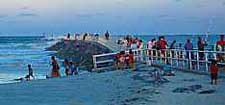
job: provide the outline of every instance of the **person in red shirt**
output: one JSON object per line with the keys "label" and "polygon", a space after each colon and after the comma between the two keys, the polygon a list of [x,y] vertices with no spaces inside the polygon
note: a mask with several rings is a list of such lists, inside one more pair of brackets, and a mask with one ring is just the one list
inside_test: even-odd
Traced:
{"label": "person in red shirt", "polygon": [[128,63],[129,61],[129,66],[133,72],[135,69],[135,59],[134,61],[135,58],[132,50],[130,48],[129,53],[129,58]]}
{"label": "person in red shirt", "polygon": [[165,53],[167,45],[167,43],[164,36],[163,35],[160,39],[159,43],[160,45],[161,53],[163,56],[164,57],[165,57]]}
{"label": "person in red shirt", "polygon": [[[224,35],[221,35],[220,38],[219,42],[218,40],[216,44],[217,48],[217,51],[222,51],[220,52],[225,51],[225,44]],[[217,57],[219,61],[225,61],[224,54],[219,53],[218,55],[217,53]]]}
{"label": "person in red shirt", "polygon": [[211,83],[212,85],[214,80],[215,82],[215,86],[217,83],[218,73],[219,69],[217,65],[217,61],[216,60],[212,60],[212,63],[210,67],[211,79]]}

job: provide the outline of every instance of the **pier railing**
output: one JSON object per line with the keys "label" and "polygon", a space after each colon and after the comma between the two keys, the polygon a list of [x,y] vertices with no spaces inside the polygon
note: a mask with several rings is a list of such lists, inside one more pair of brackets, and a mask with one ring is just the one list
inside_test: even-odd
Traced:
{"label": "pier railing", "polygon": [[[225,66],[225,52],[215,51],[205,51],[193,50],[173,49],[165,49],[161,50],[151,49],[133,49],[133,51],[135,55],[135,61],[138,62],[146,63],[147,65],[152,66],[156,65],[158,66],[169,65],[173,68],[180,70],[186,70],[202,72],[207,72],[210,70],[208,69],[211,62],[210,60],[213,59],[218,59],[222,60],[218,62],[218,65],[224,68]],[[115,52],[117,53],[110,53],[106,54],[94,55],[93,58],[94,70],[99,70],[111,67],[114,67],[115,57],[116,54],[120,52]],[[128,51],[125,52],[128,53]]]}

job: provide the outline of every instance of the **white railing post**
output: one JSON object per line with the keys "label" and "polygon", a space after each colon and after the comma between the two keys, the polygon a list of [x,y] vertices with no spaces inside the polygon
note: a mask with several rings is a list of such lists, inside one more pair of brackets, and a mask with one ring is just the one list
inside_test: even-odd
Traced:
{"label": "white railing post", "polygon": [[[185,60],[185,53],[184,55],[185,51],[183,50],[181,50],[182,58],[182,67],[185,67],[185,62],[189,62]],[[188,56],[188,58],[189,58],[189,57]]]}
{"label": "white railing post", "polygon": [[197,70],[200,70],[200,66],[199,57],[199,49],[197,52]]}
{"label": "white railing post", "polygon": [[152,48],[150,53],[151,55],[150,54],[151,57],[151,65],[152,65],[154,57],[153,52]]}
{"label": "white railing post", "polygon": [[97,68],[96,56],[93,56],[93,59],[94,69],[98,69]]}
{"label": "white railing post", "polygon": [[205,57],[206,69],[207,73],[209,71],[208,68],[208,53],[205,53]]}
{"label": "white railing post", "polygon": [[192,51],[189,50],[189,65],[191,71],[192,69],[192,56],[191,58]]}
{"label": "white railing post", "polygon": [[179,57],[180,53],[179,55],[179,50],[174,50],[176,55],[175,54],[176,58],[175,60],[176,62],[176,66],[179,67]]}
{"label": "white railing post", "polygon": [[[173,62],[173,57],[175,56],[172,55],[172,51],[174,49],[171,49],[170,51],[169,49],[169,53],[170,57],[169,56],[170,60],[170,64],[172,68]],[[174,54],[174,50],[173,53]]]}

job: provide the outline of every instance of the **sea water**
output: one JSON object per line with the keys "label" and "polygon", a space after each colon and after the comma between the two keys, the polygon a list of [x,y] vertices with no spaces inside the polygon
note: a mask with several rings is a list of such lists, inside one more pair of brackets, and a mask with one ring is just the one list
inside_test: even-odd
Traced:
{"label": "sea water", "polygon": [[55,52],[53,52],[45,51],[45,48],[50,46],[55,43],[55,40],[49,40],[42,36],[0,36],[0,84],[17,82],[13,80],[19,78],[23,77],[28,74],[27,65],[30,64],[32,65],[36,79],[44,79],[47,74],[49,74],[51,68],[50,61],[50,55]]}

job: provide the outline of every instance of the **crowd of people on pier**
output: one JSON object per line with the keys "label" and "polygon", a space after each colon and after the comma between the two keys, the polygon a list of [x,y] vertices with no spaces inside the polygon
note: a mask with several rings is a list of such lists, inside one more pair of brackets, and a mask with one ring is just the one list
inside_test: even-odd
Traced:
{"label": "crowd of people on pier", "polygon": [[[216,49],[212,49],[211,51],[217,51],[215,57],[212,57],[208,59],[206,59],[206,56],[210,56],[204,54],[205,49],[208,45],[207,41],[204,40],[200,37],[198,37],[197,45],[197,49],[196,49],[191,41],[191,39],[187,39],[183,47],[181,43],[177,44],[176,42],[178,41],[174,40],[173,40],[171,44],[169,45],[165,37],[164,36],[160,36],[157,41],[155,37],[146,43],[146,47],[145,48],[142,40],[138,38],[134,38],[130,36],[126,36],[123,38],[117,41],[117,43],[125,48],[124,51],[119,52],[116,56],[115,64],[118,69],[123,69],[128,67],[134,69],[135,71],[135,65],[135,61],[139,55],[144,53],[135,52],[136,56],[135,58],[132,50],[144,49],[144,48],[148,49],[147,54],[155,56],[158,56],[165,59],[164,60],[168,65],[169,63],[167,59],[166,60],[166,55],[167,57],[169,56],[173,58],[175,57],[175,49],[178,50],[177,57],[190,60],[188,62],[189,64],[191,62],[191,65],[195,65],[195,63],[191,61],[192,60],[194,59],[205,60],[211,61],[211,65],[209,66],[209,70],[211,74],[211,83],[213,84],[217,84],[217,77],[219,68],[218,63],[219,62],[223,62],[224,64],[225,58],[225,53],[223,53],[225,50],[225,44],[224,35],[220,35],[220,39],[215,43],[216,47]],[[130,53],[125,53],[126,50],[130,50],[128,51],[132,53],[130,58],[129,56]],[[130,59],[132,59],[132,65],[134,65],[134,66],[128,66],[131,65],[129,58]],[[192,69],[194,68],[190,68],[188,69]],[[197,50],[197,53],[193,53],[196,52]],[[170,53],[168,51],[169,49]]]}
{"label": "crowd of people on pier", "polygon": [[[184,50],[186,51],[186,54],[185,54],[181,51],[178,54],[178,55],[181,59],[183,56],[183,55],[187,55],[184,57],[188,59],[193,59],[197,57],[197,55],[194,55],[192,51],[193,50],[198,50],[198,56],[199,60],[204,60],[205,58],[205,53],[204,55],[205,47],[209,45],[208,44],[207,41],[204,40],[200,37],[198,37],[197,46],[196,44],[197,48],[198,49],[194,48],[193,42],[191,42],[191,39],[187,39],[184,45],[182,47],[182,43],[177,43],[176,39],[175,41],[174,39],[170,45],[169,45],[167,40],[166,40],[165,36],[159,36],[158,39],[154,38],[148,41],[147,42],[145,46],[143,42],[141,39],[140,39],[136,37],[136,38],[130,36],[126,36],[122,39],[118,39],[117,43],[125,48],[125,50],[132,49],[141,49],[145,48],[149,49],[149,54],[153,54],[155,57],[156,55],[159,56],[164,57],[168,55],[166,51],[169,50],[171,50],[172,55],[170,56],[175,57],[175,54],[174,49],[179,50]],[[220,35],[220,40],[216,42],[216,50],[214,50],[214,48],[211,49],[211,51],[225,51],[225,44],[224,35]],[[225,56],[224,54],[220,54],[218,53],[216,58],[217,58],[218,61],[225,61]],[[153,50],[152,52],[150,51]]]}
{"label": "crowd of people on pier", "polygon": [[[136,38],[130,36],[126,36],[121,39],[117,41],[117,43],[125,48],[123,51],[121,51],[115,55],[115,65],[116,69],[126,69],[128,68],[135,72],[136,68],[135,63],[138,58],[135,56],[143,53],[139,51],[138,51],[134,53],[133,50],[142,49],[147,49],[147,54],[150,55],[157,56],[161,56],[162,58],[168,56],[168,52],[166,51],[170,50],[171,51],[169,56],[171,57],[175,57],[175,55],[179,58],[185,57],[187,59],[195,59],[197,56],[199,60],[204,60],[206,55],[205,56],[204,50],[205,52],[205,47],[209,44],[200,37],[198,37],[197,46],[198,53],[197,51],[198,56],[194,55],[194,53],[190,51],[195,50],[194,46],[190,39],[187,39],[184,45],[180,43],[178,43],[178,45],[176,40],[174,40],[169,44],[165,37],[166,36],[159,36],[157,41],[156,37],[151,39],[152,40],[147,41],[146,46],[143,41],[143,40],[136,37]],[[217,62],[224,61],[225,61],[225,54],[223,53],[217,53],[216,57],[217,58],[212,60],[211,66],[209,67],[211,74],[211,78],[212,82],[210,83],[217,83],[217,77],[218,69]],[[78,73],[78,67],[73,62],[68,60],[69,59],[65,59],[63,63],[64,71],[64,72],[66,76],[73,75],[77,75]],[[55,57],[53,55],[51,58],[51,63],[52,67],[50,76],[49,74],[46,78],[59,77],[61,76],[60,71],[60,67]],[[216,51],[219,51],[224,52],[225,50],[225,44],[224,35],[221,35],[220,38],[221,39],[216,42]],[[26,79],[29,80],[36,77],[34,77],[33,70],[30,64],[28,66],[28,75],[25,76]],[[86,33],[83,35],[81,40],[86,40],[87,36],[90,36],[94,37],[94,40],[98,40],[99,36],[99,34],[88,34]],[[108,31],[104,34],[105,40],[110,40],[110,35]],[[66,39],[64,40],[71,40],[71,36],[68,32]],[[74,39],[77,40],[79,36],[78,34],[74,34]],[[174,53],[178,53],[172,50],[177,49],[182,50],[177,54]]]}

